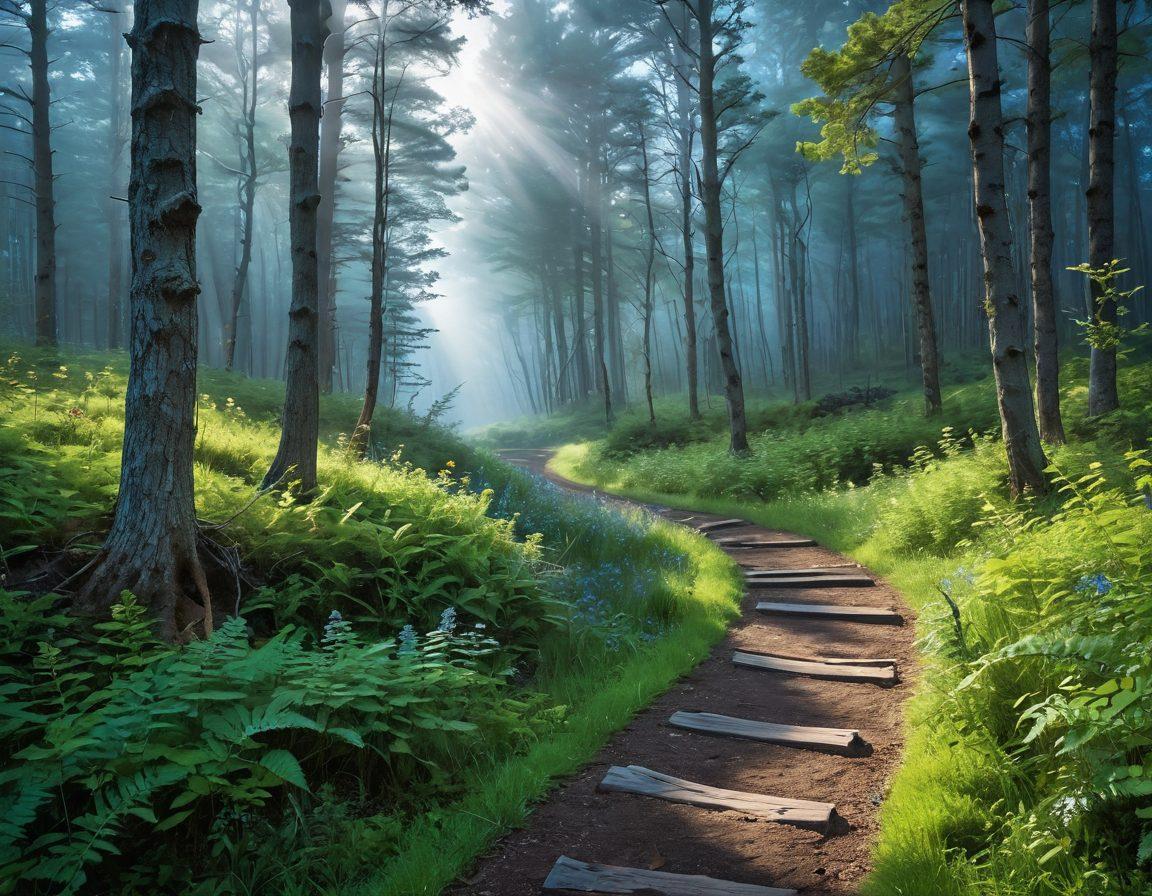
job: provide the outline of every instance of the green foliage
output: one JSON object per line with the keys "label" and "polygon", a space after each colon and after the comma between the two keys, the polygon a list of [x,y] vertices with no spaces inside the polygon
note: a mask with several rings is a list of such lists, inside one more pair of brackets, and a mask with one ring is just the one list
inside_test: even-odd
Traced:
{"label": "green foliage", "polygon": [[[1084,332],[1087,344],[1092,348],[1104,351],[1116,351],[1124,345],[1126,335],[1146,332],[1148,324],[1141,324],[1133,330],[1126,329],[1119,320],[1130,312],[1128,305],[1134,296],[1144,288],[1139,286],[1125,290],[1121,289],[1118,282],[1131,269],[1122,267],[1120,259],[1113,259],[1101,268],[1093,268],[1087,263],[1068,268],[1068,270],[1083,273],[1094,286],[1093,295],[1096,311],[1091,320],[1077,320]],[[1109,320],[1101,318],[1101,309],[1112,306],[1117,320]]]}
{"label": "green foliage", "polygon": [[[493,769],[533,762],[498,793],[506,825],[523,816],[525,801],[583,758],[718,637],[738,595],[738,579],[718,551],[642,513],[622,516],[588,499],[572,498],[467,446],[432,421],[383,411],[375,450],[379,463],[350,459],[339,432],[356,418],[352,402],[336,397],[323,403],[322,492],[307,504],[253,490],[274,448],[279,389],[217,372],[202,373],[196,450],[198,509],[215,569],[212,586],[240,611],[209,639],[180,648],[155,642],[147,612],[125,593],[109,619],[78,626],[55,595],[12,591],[12,583],[61,576],[78,567],[99,542],[117,486],[124,376],[117,358],[67,356],[27,349],[9,359],[0,378],[0,546],[7,589],[0,599],[0,892],[333,892],[355,888],[403,850],[427,856],[426,845],[459,838],[420,869],[446,883],[504,827],[447,824],[446,807],[495,800],[485,788]],[[568,717],[580,718],[579,737],[567,733]]]}
{"label": "green foliage", "polygon": [[891,101],[892,85],[890,70],[893,60],[900,56],[915,57],[923,44],[948,11],[946,6],[926,0],[898,0],[882,14],[868,12],[848,27],[847,40],[839,50],[830,51],[818,46],[812,50],[801,66],[802,73],[820,86],[825,95],[806,99],[793,105],[791,112],[821,125],[821,141],[800,141],[796,150],[810,161],[825,161],[840,156],[843,160],[842,174],[857,174],[878,160],[879,135],[868,121],[877,113],[877,107]]}

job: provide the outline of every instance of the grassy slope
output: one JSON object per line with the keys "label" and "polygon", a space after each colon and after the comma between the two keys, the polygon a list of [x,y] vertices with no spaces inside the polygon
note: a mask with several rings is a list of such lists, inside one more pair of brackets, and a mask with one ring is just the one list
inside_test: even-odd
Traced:
{"label": "grassy slope", "polygon": [[[499,835],[521,821],[556,778],[580,766],[637,711],[701,659],[723,632],[741,593],[738,570],[704,539],[640,514],[627,521],[587,500],[569,498],[467,446],[451,433],[401,414],[382,411],[377,436],[383,455],[403,445],[406,462],[355,463],[340,451],[339,434],[356,417],[353,398],[326,398],[323,404],[322,480],[331,490],[308,508],[249,499],[274,447],[280,385],[202,371],[197,468],[199,514],[208,519],[228,519],[245,507],[227,531],[259,587],[244,597],[273,614],[276,624],[319,630],[330,609],[340,608],[362,632],[391,636],[407,618],[427,629],[447,606],[457,606],[465,620],[484,619],[503,642],[528,648],[517,692],[531,702],[532,732],[515,747],[470,743],[449,755],[451,764],[410,792],[371,794],[368,803],[385,807],[367,814],[302,796],[281,826],[219,864],[232,890],[433,894],[456,877]],[[0,464],[20,473],[0,478],[1,555],[16,563],[30,545],[56,548],[82,531],[83,541],[96,543],[114,495],[122,419],[123,357],[99,355],[55,355],[20,349],[23,357],[5,362],[0,393]],[[562,627],[551,630],[536,617],[545,600],[560,600]],[[390,602],[368,612],[359,598],[378,589]],[[518,629],[520,615],[542,628]],[[404,530],[410,530],[402,550],[392,546]],[[188,846],[200,836],[176,829]],[[335,823],[319,822],[323,812],[337,812]]]}
{"label": "grassy slope", "polygon": [[[975,453],[951,440],[934,456],[922,454],[916,473],[877,476],[866,488],[832,487],[806,475],[797,494],[771,467],[809,465],[812,446],[821,445],[836,458],[850,457],[842,441],[889,430],[906,435],[916,428],[894,417],[909,414],[909,398],[885,412],[870,412],[872,423],[833,421],[787,433],[762,436],[751,476],[770,486],[771,501],[750,500],[747,487],[725,496],[711,467],[739,462],[722,458],[722,437],[704,445],[658,451],[617,462],[604,461],[599,443],[564,446],[552,464],[557,473],[639,499],[748,518],[764,525],[810,535],[866,564],[897,586],[917,612],[925,655],[920,689],[909,704],[907,753],[884,807],[874,872],[864,892],[878,896],[992,896],[1144,893],[1147,883],[1135,868],[1132,818],[1106,801],[1096,812],[1060,819],[1058,813],[1078,804],[1077,775],[1045,740],[1023,749],[1014,730],[1019,702],[1060,682],[1051,665],[1022,665],[1019,670],[991,673],[976,687],[955,691],[970,666],[957,662],[953,622],[940,588],[957,600],[975,654],[1002,646],[1060,623],[1060,601],[1077,608],[1085,600],[1069,587],[1084,573],[1121,567],[1107,533],[1111,527],[1137,545],[1148,526],[1142,506],[1127,503],[1133,483],[1121,454],[1128,446],[1145,444],[1152,397],[1152,365],[1126,369],[1123,383],[1127,412],[1093,429],[1073,411],[1085,398],[1081,368],[1072,365],[1065,396],[1071,432],[1089,440],[1054,452],[1055,464],[1071,479],[1106,471],[1119,490],[1098,492],[1099,506],[1078,506],[1052,519],[1055,501],[1030,509],[1031,523],[1017,517],[1003,494],[1004,465],[999,444],[979,440]],[[1073,670],[1090,683],[1107,677],[1099,662]],[[1147,574],[1146,562],[1129,550],[1129,565]],[[1002,556],[1017,581],[987,561]],[[1053,596],[1024,611],[1036,593]],[[665,486],[663,491],[638,486],[651,481]],[[975,585],[964,581],[976,569]],[[1073,615],[1083,618],[1091,603]]]}

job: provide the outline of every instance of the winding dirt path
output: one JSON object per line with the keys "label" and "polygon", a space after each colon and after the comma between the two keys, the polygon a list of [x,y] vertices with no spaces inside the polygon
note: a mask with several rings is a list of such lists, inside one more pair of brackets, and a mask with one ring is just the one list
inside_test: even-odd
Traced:
{"label": "winding dirt path", "polygon": [[[448,892],[473,896],[537,896],[558,857],[798,890],[804,894],[853,894],[868,871],[879,808],[903,748],[902,703],[912,690],[909,679],[915,672],[912,620],[898,593],[878,580],[874,587],[751,589],[744,596],[741,616],[707,658],[619,732],[587,767],[556,790],[533,812],[527,827],[502,839],[469,878]],[[703,785],[772,796],[835,803],[838,818],[826,834],[733,811],[716,811],[618,792],[599,792],[596,787],[611,766],[636,765]],[[667,722],[679,710],[721,714],[757,721],[858,730],[871,747],[870,755],[847,756],[676,729]],[[901,679],[894,687],[812,678],[733,665],[735,650],[794,657],[895,658]],[[908,623],[902,626],[766,615],[754,609],[760,600],[899,608]],[[848,558],[817,547],[727,549],[744,568],[804,568],[854,566]],[[572,490],[593,491],[546,472],[547,451],[508,451],[504,457]],[[714,533],[714,537],[780,538],[788,534],[746,524]],[[652,508],[670,520],[696,525],[719,517],[663,508]]]}

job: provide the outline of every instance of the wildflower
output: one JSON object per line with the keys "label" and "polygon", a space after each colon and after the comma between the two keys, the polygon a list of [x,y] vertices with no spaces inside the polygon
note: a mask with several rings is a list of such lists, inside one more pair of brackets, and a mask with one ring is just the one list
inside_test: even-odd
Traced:
{"label": "wildflower", "polygon": [[438,627],[438,630],[445,633],[451,633],[456,628],[456,609],[450,606],[443,611]]}
{"label": "wildflower", "polygon": [[338,610],[333,610],[330,615],[324,627],[324,633],[322,641],[325,650],[332,651],[342,646],[350,644],[354,638],[351,624],[343,619],[342,615]]}
{"label": "wildflower", "polygon": [[1091,575],[1086,575],[1081,578],[1076,586],[1076,591],[1082,593],[1087,593],[1094,590],[1096,595],[1100,596],[1108,594],[1113,589],[1113,584],[1106,576],[1101,573]]}
{"label": "wildflower", "polygon": [[400,645],[399,650],[400,655],[410,655],[416,651],[417,635],[414,628],[411,624],[407,624],[401,630],[399,634]]}
{"label": "wildflower", "polygon": [[456,463],[452,460],[447,460],[445,465],[448,469],[452,469],[456,467]]}

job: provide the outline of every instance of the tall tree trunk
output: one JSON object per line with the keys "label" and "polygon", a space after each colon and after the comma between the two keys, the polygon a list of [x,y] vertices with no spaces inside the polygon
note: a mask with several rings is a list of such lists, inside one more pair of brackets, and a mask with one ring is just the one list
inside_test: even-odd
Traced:
{"label": "tall tree trunk", "polygon": [[32,78],[32,132],[36,222],[35,341],[37,346],[56,346],[58,337],[56,291],[56,235],[53,160],[50,111],[51,95],[49,78],[47,0],[31,0],[27,25],[30,36],[30,66]]}
{"label": "tall tree trunk", "polygon": [[234,368],[240,311],[247,287],[252,254],[256,189],[258,176],[255,141],[256,113],[259,69],[258,56],[258,0],[248,0],[250,40],[250,57],[246,61],[238,40],[236,52],[239,70],[244,80],[243,95],[244,104],[242,178],[239,188],[242,221],[240,239],[240,255],[231,292],[225,350],[225,369],[230,371]]}
{"label": "tall tree trunk", "polygon": [[123,36],[124,12],[109,13],[111,34],[109,84],[108,179],[107,183],[108,195],[104,202],[106,224],[108,231],[108,298],[106,326],[106,340],[108,348],[115,349],[123,346],[123,266],[124,258],[122,196],[123,187],[121,171],[125,138],[124,129],[122,67],[124,41]]}
{"label": "tall tree trunk", "polygon": [[576,359],[577,383],[577,397],[579,401],[585,401],[591,391],[591,378],[587,347],[587,327],[585,301],[584,270],[584,249],[585,231],[583,215],[578,208],[574,217],[573,258],[574,284],[574,348]]}
{"label": "tall tree trunk", "polygon": [[702,153],[701,170],[701,196],[705,217],[705,234],[710,302],[728,409],[730,430],[730,450],[737,455],[749,454],[742,378],[735,359],[724,286],[724,258],[721,195],[722,184],[719,171],[717,110],[715,103],[715,59],[713,41],[713,0],[697,0],[696,15],[699,34],[699,93]]}
{"label": "tall tree trunk", "polygon": [[[373,109],[371,121],[374,169],[374,212],[372,234],[372,255],[370,285],[369,333],[364,394],[361,411],[351,439],[351,448],[358,455],[365,456],[369,443],[370,429],[378,399],[384,344],[385,291],[388,266],[388,245],[390,222],[392,126],[400,85],[393,85],[388,108],[384,107],[386,88],[386,26],[382,24],[378,32],[371,94]],[[380,23],[388,22],[388,0],[384,0],[379,18]],[[394,374],[392,386],[394,397],[397,385]]]}
{"label": "tall tree trunk", "polygon": [[597,389],[602,398],[606,425],[612,427],[614,420],[612,401],[612,386],[606,359],[606,340],[602,253],[603,239],[601,227],[601,177],[596,165],[589,161],[587,168],[586,187],[587,191],[585,206],[589,211],[589,237],[593,303],[593,362],[596,371]]}
{"label": "tall tree trunk", "polygon": [[641,170],[646,217],[646,240],[642,347],[644,366],[644,381],[645,395],[650,423],[656,423],[653,396],[652,357],[653,295],[653,278],[656,249],[655,222],[651,194],[651,186],[647,136],[642,123],[640,129],[640,143],[642,166]]}
{"label": "tall tree trunk", "polygon": [[[125,404],[125,426],[119,491],[112,526],[96,566],[76,603],[82,611],[104,613],[127,589],[152,611],[162,636],[173,640],[201,621],[206,632],[212,629],[211,599],[198,554],[193,472],[196,408],[197,324],[195,234],[199,212],[196,178],[196,62],[201,41],[197,25],[198,0],[137,0],[129,44],[132,49],[132,135],[129,198],[132,269],[130,368]],[[199,608],[188,597],[189,591],[200,599]]]}
{"label": "tall tree trunk", "polygon": [[319,186],[321,201],[317,211],[318,248],[319,320],[319,366],[321,391],[331,393],[333,386],[333,369],[339,359],[336,350],[336,303],[337,273],[333,258],[333,238],[336,185],[341,147],[344,76],[346,0],[332,0],[329,36],[324,45],[323,60],[327,75],[327,93],[321,125],[319,172]]}
{"label": "tall tree trunk", "polygon": [[911,59],[906,55],[900,55],[893,61],[894,113],[904,186],[904,212],[908,224],[912,260],[913,298],[919,343],[922,380],[926,411],[929,416],[941,412],[941,397],[938,350],[928,268],[928,252],[921,178],[921,163],[915,117]]}
{"label": "tall tree trunk", "polygon": [[860,363],[860,312],[859,255],[855,206],[855,176],[849,176],[847,180],[846,193],[846,211],[847,223],[849,297],[847,318],[845,322],[845,357],[850,368],[855,369]]}
{"label": "tall tree trunk", "polygon": [[558,402],[564,404],[571,400],[570,375],[569,371],[570,361],[569,350],[559,283],[554,264],[548,267],[548,286],[552,304],[552,317],[555,333],[555,340],[558,356],[557,394]]}
{"label": "tall tree trunk", "polygon": [[[683,283],[682,290],[685,327],[684,340],[686,377],[690,420],[700,420],[697,330],[694,288],[695,284],[695,266],[692,175],[695,125],[690,86],[691,65],[687,53],[679,40],[673,39],[676,57],[676,96],[680,214],[680,226],[683,250]],[[681,28],[683,41],[688,41],[691,20],[685,3]]]}
{"label": "tall tree trunk", "polygon": [[1003,131],[1000,77],[992,0],[962,0],[971,97],[969,135],[973,160],[976,212],[981,241],[989,331],[1003,439],[1008,458],[1011,490],[1017,495],[1027,489],[1043,492],[1049,487],[1044,472],[1046,462],[1035,417],[1027,363],[1027,332],[1025,304],[1017,293],[1004,182]]}
{"label": "tall tree trunk", "polygon": [[1052,253],[1054,238],[1051,208],[1051,79],[1049,0],[1028,0],[1026,35],[1028,50],[1027,144],[1030,235],[1030,266],[1038,422],[1041,438],[1051,444],[1061,444],[1065,440],[1060,407],[1057,314],[1052,271]]}
{"label": "tall tree trunk", "polygon": [[[1103,268],[1114,258],[1115,246],[1114,180],[1115,108],[1117,76],[1117,0],[1092,0],[1089,152],[1089,181],[1086,193],[1089,237],[1089,265],[1095,269]],[[1096,416],[1116,410],[1120,406],[1117,385],[1117,359],[1115,350],[1092,347],[1090,364],[1088,407],[1088,416]],[[1099,286],[1093,282],[1091,288],[1094,319],[1101,323],[1115,323],[1118,309],[1113,301],[1104,299]]]}
{"label": "tall tree trunk", "polygon": [[280,445],[262,485],[267,488],[283,481],[299,482],[301,493],[308,494],[316,488],[319,420],[319,388],[317,346],[318,324],[317,234],[319,123],[321,114],[322,48],[327,35],[328,5],[324,0],[289,0],[292,43],[292,73],[289,99],[290,141],[288,150],[290,181],[289,214],[292,266],[292,300],[289,315],[289,334],[286,361],[286,389]]}

